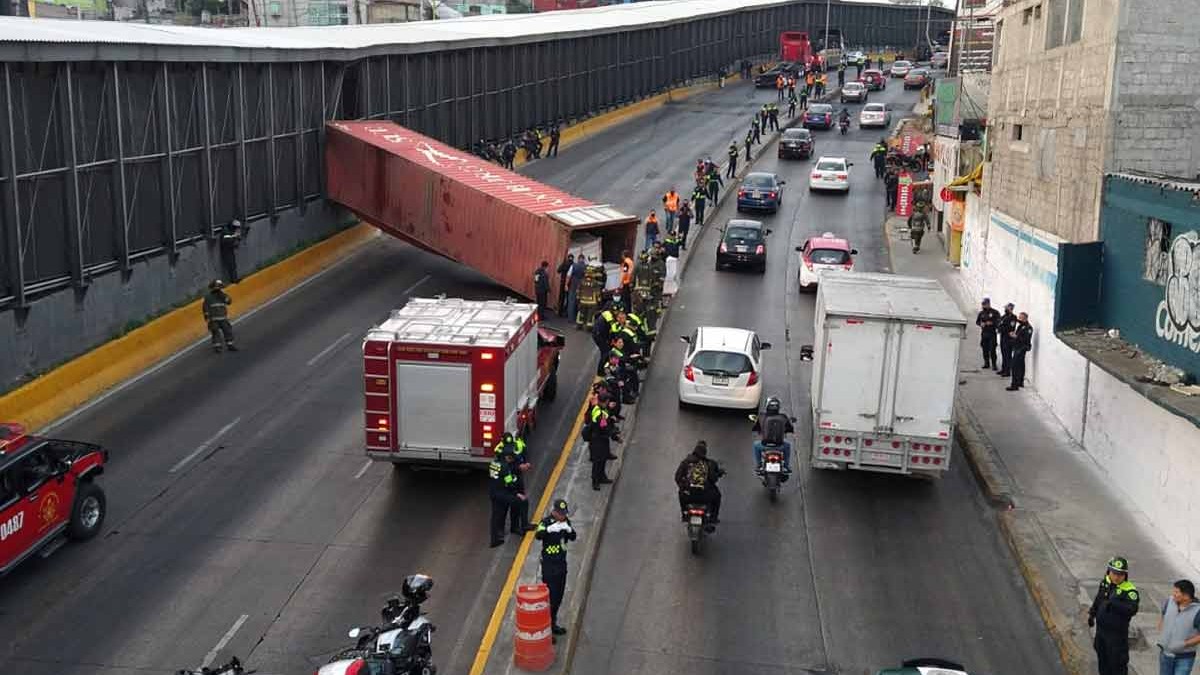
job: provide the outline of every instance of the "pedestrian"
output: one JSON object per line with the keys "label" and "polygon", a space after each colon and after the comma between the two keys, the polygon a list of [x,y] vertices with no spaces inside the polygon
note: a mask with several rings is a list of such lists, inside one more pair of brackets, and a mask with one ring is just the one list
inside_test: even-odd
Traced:
{"label": "pedestrian", "polygon": [[1115,557],[1109,561],[1106,574],[1102,580],[1088,613],[1088,626],[1096,628],[1094,647],[1097,655],[1100,675],[1128,675],[1128,631],[1130,620],[1137,614],[1139,606],[1139,595],[1135,586],[1128,578],[1128,561],[1122,557]]}
{"label": "pedestrian", "polygon": [[621,287],[620,292],[622,301],[624,307],[632,307],[632,294],[634,262],[629,249],[622,252],[622,259],[620,271],[620,277]]}
{"label": "pedestrian", "polygon": [[845,82],[845,76],[846,66],[844,62],[838,65],[837,71],[837,75],[838,83],[839,87],[844,86]]}
{"label": "pedestrian", "polygon": [[680,196],[676,191],[675,187],[671,187],[669,191],[662,197],[662,202],[664,207],[666,218],[666,227],[668,231],[673,228],[678,211],[680,202]]}
{"label": "pedestrian", "polygon": [[[698,227],[703,225],[704,215],[707,199],[706,190],[698,186],[693,193],[692,200],[696,222]],[[686,247],[686,235],[684,238],[685,249]]]}
{"label": "pedestrian", "polygon": [[1174,582],[1170,598],[1164,602],[1158,625],[1160,635],[1157,645],[1160,650],[1160,675],[1189,675],[1195,662],[1197,648],[1200,644],[1200,606],[1195,599],[1195,587],[1191,581],[1185,579]]}
{"label": "pedestrian", "polygon": [[202,313],[212,338],[212,347],[216,353],[220,353],[227,347],[231,351],[239,351],[234,342],[232,326],[228,318],[228,307],[232,302],[231,298],[223,291],[224,283],[220,280],[214,280],[209,284],[209,288],[202,301]]}
{"label": "pedestrian", "polygon": [[538,317],[539,321],[546,321],[548,318],[548,295],[550,290],[549,261],[543,260],[535,271],[533,280],[537,306],[538,310]]}
{"label": "pedestrian", "polygon": [[782,101],[785,84],[784,78],[782,73],[777,75],[775,82],[775,87],[777,91],[777,98]]}
{"label": "pedestrian", "polygon": [[806,88],[801,91],[799,99],[799,106],[801,110],[806,110],[808,100],[809,92],[807,88]]}
{"label": "pedestrian", "polygon": [[577,540],[577,535],[569,519],[569,508],[566,501],[560,498],[554,500],[549,514],[536,526],[535,537],[542,542],[541,561],[541,576],[549,591],[551,626],[552,635],[557,636],[566,634],[566,629],[560,626],[557,620],[565,591],[567,575],[567,543]]}
{"label": "pedestrian", "polygon": [[573,323],[577,322],[579,292],[584,278],[586,274],[586,262],[582,252],[575,259],[568,273],[568,288],[566,308],[567,313],[566,318]]}
{"label": "pedestrian", "polygon": [[908,220],[908,225],[913,253],[915,254],[920,252],[920,247],[923,236],[929,225],[928,209],[925,202],[921,201],[914,205],[913,211]]}
{"label": "pedestrian", "polygon": [[1033,329],[1028,320],[1027,312],[1020,312],[1017,317],[1017,323],[1010,335],[1012,348],[1011,383],[1007,390],[1014,391],[1021,389],[1024,385],[1026,364],[1025,359],[1032,346]]}
{"label": "pedestrian", "polygon": [[656,213],[652,208],[645,222],[645,245],[643,250],[647,250],[651,248],[658,239],[660,231],[659,226],[659,221]]}
{"label": "pedestrian", "polygon": [[997,345],[997,334],[1001,317],[1000,313],[991,307],[990,298],[983,298],[981,305],[981,310],[977,313],[976,325],[980,327],[981,333],[981,346],[983,358],[983,369],[989,369],[998,370],[996,351]]}
{"label": "pedestrian", "polygon": [[788,104],[788,110],[787,115],[789,119],[794,118],[796,114],[797,102],[797,98],[794,91],[789,93]]}
{"label": "pedestrian", "polygon": [[556,157],[558,152],[561,134],[560,122],[556,122],[551,126],[550,133],[550,142],[547,151],[547,157]]}
{"label": "pedestrian", "polygon": [[816,82],[816,76],[813,70],[809,70],[806,74],[805,79],[805,93],[811,93],[814,89]]}
{"label": "pedestrian", "polygon": [[726,177],[733,178],[736,176],[738,153],[736,143],[731,142],[727,155],[728,160],[727,163]]}
{"label": "pedestrian", "polygon": [[887,209],[892,211],[896,205],[898,182],[898,175],[894,170],[888,170],[885,175],[885,193]]}
{"label": "pedestrian", "polygon": [[686,250],[687,239],[690,228],[693,213],[689,202],[685,200],[682,205],[679,214],[677,235],[680,249]]}
{"label": "pedestrian", "polygon": [[511,137],[507,139],[502,151],[502,165],[511,171],[514,167],[514,163],[517,149],[514,141]]}
{"label": "pedestrian", "polygon": [[1016,327],[1017,318],[1013,311],[1015,305],[1010,302],[1005,305],[1004,312],[998,323],[998,330],[1001,360],[1001,366],[998,374],[1003,377],[1011,377],[1010,368],[1012,356],[1012,340],[1010,335]]}
{"label": "pedestrian", "polygon": [[232,283],[237,283],[241,280],[238,271],[236,252],[243,239],[243,227],[239,221],[235,219],[223,226],[219,242],[220,256],[226,278]]}
{"label": "pedestrian", "polygon": [[558,303],[558,310],[559,316],[565,317],[567,313],[567,301],[568,286],[567,279],[574,262],[574,254],[568,253],[566,257],[556,270],[559,276],[560,281]]}
{"label": "pedestrian", "polygon": [[[745,160],[749,166],[751,160],[751,150],[754,139],[753,134],[748,132],[744,142],[745,156]],[[755,126],[755,130],[757,130],[757,126]]]}

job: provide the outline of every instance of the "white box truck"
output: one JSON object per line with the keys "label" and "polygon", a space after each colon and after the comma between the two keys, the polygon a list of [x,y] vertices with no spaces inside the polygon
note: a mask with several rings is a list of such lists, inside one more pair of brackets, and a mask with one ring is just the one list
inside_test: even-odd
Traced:
{"label": "white box truck", "polygon": [[940,477],[949,467],[953,442],[955,394],[957,390],[960,349],[966,334],[967,322],[957,305],[937,280],[882,274],[822,274],[816,302],[811,388],[812,418],[812,464],[814,468],[859,470]]}

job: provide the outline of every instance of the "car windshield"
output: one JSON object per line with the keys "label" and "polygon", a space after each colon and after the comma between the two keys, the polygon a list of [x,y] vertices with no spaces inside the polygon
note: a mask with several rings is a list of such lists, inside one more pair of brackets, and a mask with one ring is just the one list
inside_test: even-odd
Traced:
{"label": "car windshield", "polygon": [[749,358],[744,354],[734,352],[712,351],[701,351],[696,354],[691,363],[692,366],[706,373],[723,372],[735,375],[750,372],[752,368]]}
{"label": "car windshield", "polygon": [[856,90],[862,88],[863,85],[861,83],[853,82],[845,84],[844,89],[849,90]]}
{"label": "car windshield", "polygon": [[823,249],[817,248],[812,250],[809,256],[810,260],[815,264],[832,265],[843,265],[851,261],[850,255],[847,251],[839,249]]}
{"label": "car windshield", "polygon": [[809,114],[822,114],[831,113],[833,110],[832,106],[827,104],[812,104],[809,108]]}
{"label": "car windshield", "polygon": [[845,166],[842,162],[833,160],[826,160],[818,162],[816,168],[818,171],[845,171]]}
{"label": "car windshield", "polygon": [[729,226],[726,232],[726,240],[757,241],[761,238],[761,228],[742,226]]}
{"label": "car windshield", "polygon": [[772,176],[764,174],[748,174],[743,181],[743,187],[764,188],[771,188],[775,186],[775,181]]}
{"label": "car windshield", "polygon": [[863,109],[864,112],[884,112],[885,108],[883,104],[867,104]]}
{"label": "car windshield", "polygon": [[911,63],[907,61],[896,61],[893,65],[893,67],[911,67]]}
{"label": "car windshield", "polygon": [[784,132],[783,138],[790,140],[801,140],[809,138],[812,134],[806,129],[789,129]]}

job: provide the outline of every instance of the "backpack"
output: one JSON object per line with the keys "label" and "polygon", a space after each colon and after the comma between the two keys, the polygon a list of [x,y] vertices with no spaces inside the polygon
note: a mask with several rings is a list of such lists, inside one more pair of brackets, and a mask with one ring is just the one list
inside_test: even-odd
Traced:
{"label": "backpack", "polygon": [[690,489],[701,490],[707,488],[709,483],[709,462],[702,460],[695,460],[689,466],[686,476],[687,484]]}
{"label": "backpack", "polygon": [[762,429],[762,439],[764,444],[771,445],[782,445],[786,432],[786,427],[785,418],[781,415],[768,415]]}

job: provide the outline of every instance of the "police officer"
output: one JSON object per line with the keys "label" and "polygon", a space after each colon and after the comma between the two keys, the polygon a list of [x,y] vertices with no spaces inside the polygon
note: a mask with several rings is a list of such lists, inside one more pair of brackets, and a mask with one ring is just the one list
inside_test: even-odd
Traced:
{"label": "police officer", "polygon": [[543,321],[548,320],[548,296],[550,289],[549,262],[543,260],[535,271],[534,276],[534,287],[538,311],[538,320]]}
{"label": "police officer", "polygon": [[[490,546],[494,548],[503,544],[505,540],[504,533],[505,520],[511,510],[516,516],[518,504],[526,504],[527,500],[521,475],[517,465],[516,455],[510,449],[506,449],[489,464],[489,496],[491,503],[490,536]],[[518,529],[514,527],[514,532]]]}
{"label": "police officer", "polygon": [[[717,201],[720,188],[723,187],[723,183],[720,172],[714,164],[709,171],[706,184],[708,196],[708,200],[714,203]],[[736,164],[736,156],[734,161]]]}
{"label": "police officer", "polygon": [[561,132],[559,121],[552,124],[549,135],[550,141],[546,154],[547,157],[556,157],[558,152],[560,140]]}
{"label": "police officer", "polygon": [[1109,561],[1106,574],[1101,582],[1088,614],[1088,626],[1096,628],[1094,647],[1097,655],[1100,675],[1128,675],[1128,629],[1130,621],[1138,612],[1139,594],[1134,584],[1128,580],[1129,563],[1124,557],[1115,557]]}
{"label": "police officer", "polygon": [[591,479],[593,490],[601,490],[601,485],[613,483],[606,475],[606,462],[615,458],[611,450],[611,440],[619,440],[616,429],[610,419],[609,408],[609,400],[599,394],[593,394],[591,407],[588,414],[588,422],[584,430],[585,440],[588,444],[591,466]]}
{"label": "police officer", "polygon": [[1000,369],[998,374],[1003,377],[1007,377],[1011,375],[1010,371],[1012,354],[1012,340],[1010,335],[1016,327],[1017,317],[1013,311],[1014,303],[1006,303],[1004,312],[998,323],[998,328],[1001,362]]}
{"label": "police officer", "polygon": [[228,307],[232,302],[231,298],[223,291],[224,283],[220,280],[213,280],[209,285],[209,289],[202,300],[202,313],[212,337],[212,346],[215,352],[220,353],[225,347],[232,351],[239,351],[234,342],[232,326],[228,318]]}
{"label": "police officer", "polygon": [[592,333],[593,340],[600,352],[600,359],[597,369],[597,375],[602,374],[605,365],[611,348],[612,330],[616,318],[613,309],[609,308],[602,311],[594,318]]}
{"label": "police officer", "polygon": [[1025,376],[1025,356],[1031,350],[1033,329],[1029,322],[1027,313],[1022,312],[1017,315],[1017,322],[1013,330],[1010,334],[1012,352],[1011,375],[1011,385],[1005,389],[1009,391],[1016,391],[1023,387]]}
{"label": "police officer", "polygon": [[874,169],[876,178],[884,178],[886,169],[887,149],[886,143],[882,140],[873,147],[870,158],[873,162]]}
{"label": "police officer", "polygon": [[728,163],[727,164],[726,177],[733,178],[736,176],[738,156],[738,151],[736,143],[731,142],[730,146],[727,152]]}
{"label": "police officer", "polygon": [[494,454],[497,459],[506,451],[511,451],[517,459],[517,465],[519,470],[526,471],[531,467],[529,456],[526,452],[527,446],[525,440],[519,437],[515,437],[511,432],[507,431],[503,433],[500,443],[495,446]]}
{"label": "police officer", "polygon": [[549,591],[551,622],[552,635],[564,635],[567,631],[558,624],[557,617],[565,591],[567,572],[567,542],[576,541],[577,535],[568,517],[569,509],[567,502],[561,498],[554,500],[549,517],[542,518],[535,531],[535,538],[542,542],[541,563],[542,580],[547,586]]}
{"label": "police officer", "polygon": [[976,318],[976,325],[980,327],[981,333],[981,346],[984,362],[982,368],[998,369],[996,361],[997,333],[1001,317],[999,312],[990,306],[990,298],[983,298],[981,305],[981,309]]}
{"label": "police officer", "polygon": [[[705,209],[707,202],[707,183],[702,187],[699,184],[693,192],[692,200],[697,228],[703,225]],[[687,248],[685,239],[683,248]],[[706,183],[708,179],[705,176]]]}

